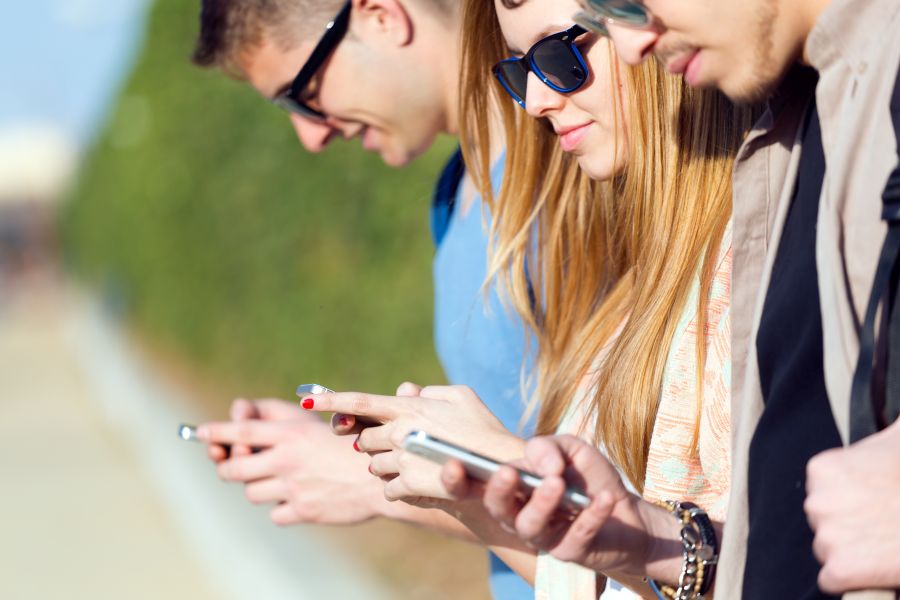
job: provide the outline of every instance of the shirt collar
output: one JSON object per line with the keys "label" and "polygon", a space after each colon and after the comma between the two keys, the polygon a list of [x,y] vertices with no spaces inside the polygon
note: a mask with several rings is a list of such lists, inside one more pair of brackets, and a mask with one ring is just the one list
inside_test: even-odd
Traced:
{"label": "shirt collar", "polygon": [[900,9],[900,4],[895,0],[833,0],[821,14],[806,41],[806,55],[815,69],[821,73],[838,61],[845,61],[855,72],[863,72],[866,67],[866,56],[871,46],[887,36],[896,35],[896,31],[891,32],[887,30]]}

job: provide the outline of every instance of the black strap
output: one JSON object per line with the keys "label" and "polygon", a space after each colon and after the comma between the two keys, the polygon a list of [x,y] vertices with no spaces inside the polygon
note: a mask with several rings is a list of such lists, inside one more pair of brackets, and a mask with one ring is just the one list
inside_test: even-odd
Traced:
{"label": "black strap", "polygon": [[457,193],[465,172],[465,166],[460,148],[457,148],[446,164],[435,187],[431,211],[431,228],[433,240],[436,247],[440,246],[446,232],[455,207]]}
{"label": "black strap", "polygon": [[[888,340],[887,369],[885,385],[885,393],[883,406],[884,426],[888,425],[900,418],[900,311],[894,309],[896,305],[896,300],[900,295],[900,261],[895,265],[890,288],[892,292],[890,302],[892,307],[889,325]],[[892,198],[895,205],[900,204],[900,162],[890,176],[883,196]],[[897,150],[900,155],[900,74],[898,74],[898,81],[893,95],[892,106],[893,123],[897,137]]]}
{"label": "black strap", "polygon": [[[860,349],[851,393],[850,440],[854,442],[874,433],[896,420],[900,411],[900,315],[895,300],[900,294],[900,216],[900,162],[888,178],[882,197],[883,204],[882,217],[887,223],[888,229],[882,249],[860,337]],[[897,148],[900,153],[900,70],[898,73],[890,104],[894,132],[897,139]],[[876,358],[876,316],[883,305],[879,327],[883,340],[879,340]]]}

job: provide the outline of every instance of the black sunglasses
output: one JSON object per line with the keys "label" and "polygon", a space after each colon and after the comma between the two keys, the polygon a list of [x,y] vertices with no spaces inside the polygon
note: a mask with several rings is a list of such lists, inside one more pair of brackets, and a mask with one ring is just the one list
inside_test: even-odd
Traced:
{"label": "black sunglasses", "polygon": [[581,53],[574,44],[575,39],[589,32],[578,24],[564,31],[548,36],[535,43],[523,57],[506,59],[494,65],[492,71],[504,88],[521,107],[525,108],[526,89],[529,72],[534,72],[542,82],[552,89],[562,93],[570,93],[581,87],[588,79],[589,69]]}
{"label": "black sunglasses", "polygon": [[348,0],[332,21],[327,24],[323,35],[289,87],[275,96],[272,101],[281,108],[309,119],[321,122],[326,120],[326,115],[320,111],[310,106],[303,98],[306,89],[322,65],[334,51],[347,32],[351,10],[352,2]]}

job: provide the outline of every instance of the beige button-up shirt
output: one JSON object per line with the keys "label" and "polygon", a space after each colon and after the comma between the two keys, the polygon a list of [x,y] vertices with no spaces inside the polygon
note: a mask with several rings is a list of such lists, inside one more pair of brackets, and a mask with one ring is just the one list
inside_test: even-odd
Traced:
{"label": "beige button-up shirt", "polygon": [[[858,337],[886,229],[880,217],[882,190],[899,157],[888,105],[900,64],[900,0],[832,0],[806,42],[806,56],[820,77],[817,85],[811,71],[798,68],[791,72],[740,150],[734,172],[734,278],[732,290],[733,370],[733,469],[732,490],[716,585],[716,598],[740,599],[748,529],[747,480],[750,441],[764,407],[759,379],[755,341],[772,266],[796,180],[800,150],[797,132],[805,110],[814,93],[820,118],[826,167],[818,216],[816,250],[823,329],[825,383],[835,419],[844,441],[848,439],[850,391],[858,350]],[[856,598],[894,598],[894,592],[855,593]]]}

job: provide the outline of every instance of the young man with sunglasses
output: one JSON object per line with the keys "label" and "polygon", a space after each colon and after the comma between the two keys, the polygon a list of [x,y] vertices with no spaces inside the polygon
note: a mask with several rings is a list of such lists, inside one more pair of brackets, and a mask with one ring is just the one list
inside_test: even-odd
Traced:
{"label": "young man with sunglasses", "polygon": [[[732,495],[716,590],[726,598],[820,598],[858,588],[900,589],[900,423],[894,422],[900,409],[900,391],[895,387],[900,351],[900,319],[892,312],[897,290],[900,188],[898,149],[900,137],[900,4],[894,0],[642,0],[581,0],[587,10],[580,22],[611,36],[621,57],[634,65],[652,54],[693,86],[716,86],[738,103],[768,100],[767,110],[741,149],[734,175],[734,226],[733,347],[735,455]],[[894,597],[896,592],[871,593],[867,596]]]}
{"label": "young man with sunglasses", "polygon": [[[459,20],[457,0],[254,0],[202,0],[201,29],[194,59],[200,66],[218,66],[252,85],[264,98],[285,109],[303,147],[312,152],[322,151],[335,137],[360,138],[365,149],[379,153],[387,165],[402,166],[429,148],[439,134],[456,132],[459,59]],[[248,498],[255,503],[275,503],[271,520],[282,525],[301,523],[355,523],[381,516],[414,523],[467,538],[467,532],[445,513],[384,501],[381,482],[367,473],[368,460],[325,424],[294,404],[279,400],[237,401],[232,405],[231,422],[212,423],[199,427],[223,480],[243,482]],[[439,182],[432,211],[432,229],[439,246],[434,265],[436,346],[449,381],[473,386],[508,429],[516,431],[524,406],[520,391],[520,373],[526,346],[523,327],[502,306],[494,289],[486,301],[481,288],[486,275],[487,236],[482,224],[480,202],[463,178],[464,169],[459,153],[450,162]],[[533,598],[530,587],[492,555],[491,590],[497,599]],[[416,394],[417,387],[404,383],[397,394]],[[497,180],[502,170],[502,161],[495,169]]]}

